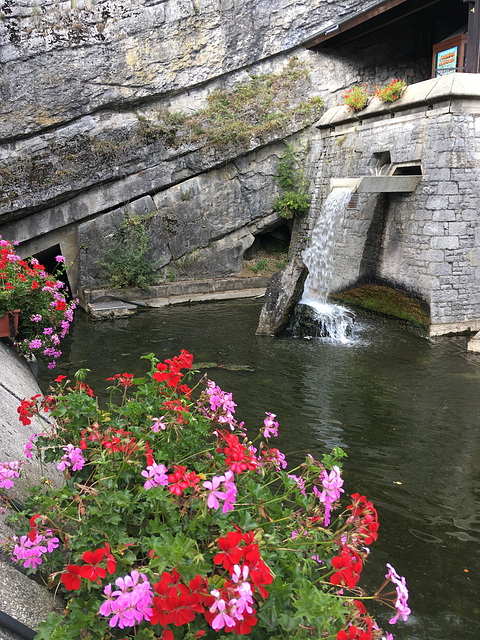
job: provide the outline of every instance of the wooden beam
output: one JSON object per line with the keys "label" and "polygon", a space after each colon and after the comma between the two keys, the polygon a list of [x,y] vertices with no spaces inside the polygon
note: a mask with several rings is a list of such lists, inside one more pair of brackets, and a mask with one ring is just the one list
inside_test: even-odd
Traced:
{"label": "wooden beam", "polygon": [[466,73],[479,73],[480,71],[480,0],[473,0],[469,2],[468,29],[467,54],[466,67]]}
{"label": "wooden beam", "polygon": [[358,14],[351,19],[340,24],[331,26],[322,33],[314,37],[305,43],[306,48],[311,48],[353,28],[399,5],[407,0],[388,0],[380,5],[374,7],[359,15]]}

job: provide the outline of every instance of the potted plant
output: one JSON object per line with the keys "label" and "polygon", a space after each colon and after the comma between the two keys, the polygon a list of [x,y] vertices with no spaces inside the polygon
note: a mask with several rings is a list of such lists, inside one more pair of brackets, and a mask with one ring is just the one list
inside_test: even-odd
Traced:
{"label": "potted plant", "polygon": [[382,88],[375,87],[375,96],[383,102],[393,102],[397,100],[402,96],[404,91],[406,87],[406,82],[402,79],[393,79],[389,84]]}
{"label": "potted plant", "polygon": [[55,275],[48,274],[43,266],[34,257],[24,261],[16,252],[12,243],[0,237],[0,316],[3,320],[5,330],[3,334],[14,338],[17,349],[28,358],[47,359],[49,368],[55,368],[55,359],[61,355],[60,340],[65,337],[73,318],[76,301],[67,302],[67,293],[63,291],[64,283],[56,276],[65,270],[64,256],[56,256],[58,267]]}
{"label": "potted plant", "polygon": [[359,111],[366,107],[371,93],[368,92],[366,84],[356,85],[350,89],[346,90],[342,96],[344,100],[343,104],[353,111]]}

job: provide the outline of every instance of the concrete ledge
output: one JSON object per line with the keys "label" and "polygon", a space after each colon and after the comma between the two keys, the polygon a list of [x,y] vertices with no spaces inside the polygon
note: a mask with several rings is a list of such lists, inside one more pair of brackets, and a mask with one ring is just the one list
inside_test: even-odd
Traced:
{"label": "concrete ledge", "polygon": [[414,192],[421,180],[421,176],[366,176],[360,179],[356,192],[361,193],[395,193]]}
{"label": "concrete ledge", "polygon": [[468,320],[460,322],[452,323],[434,324],[430,326],[429,333],[431,337],[444,335],[466,333],[480,331],[480,319],[476,319],[472,320]]}
{"label": "concrete ledge", "polygon": [[479,332],[475,334],[475,335],[467,344],[467,350],[471,352],[480,353],[480,332]]}
{"label": "concrete ledge", "polygon": [[[8,615],[31,629],[35,629],[41,621],[45,619],[52,610],[62,613],[63,609],[61,598],[55,598],[52,592],[48,591],[42,586],[18,571],[10,564],[0,559],[0,609]],[[0,638],[3,640],[3,632],[0,628]]]}
{"label": "concrete ledge", "polygon": [[[0,344],[0,360],[1,364],[0,379],[0,461],[25,460],[24,447],[32,433],[40,433],[42,427],[37,418],[32,417],[30,425],[25,426],[20,423],[17,408],[24,397],[28,399],[40,392],[38,385],[25,361],[16,354],[3,340]],[[4,553],[0,561],[0,610],[33,629],[55,606],[53,594],[20,572]],[[41,466],[38,460],[31,458],[22,469],[22,477],[15,481],[15,487],[6,493],[21,504],[27,495],[29,486],[40,484],[43,475],[48,475],[55,485],[62,482],[63,477],[53,464]],[[0,517],[0,541],[16,533],[6,522],[6,518],[9,514],[9,508],[4,507]],[[0,627],[0,640],[10,637]]]}
{"label": "concrete ledge", "polygon": [[442,106],[445,102],[450,105],[450,111],[460,113],[465,111],[480,113],[480,74],[473,74],[456,73],[427,80],[408,86],[401,98],[391,103],[384,103],[374,96],[366,108],[354,113],[345,106],[332,107],[325,112],[322,117],[314,126],[321,128],[334,127],[355,120],[360,121],[376,117],[383,117],[389,114],[394,115],[400,111],[430,109],[436,105]]}

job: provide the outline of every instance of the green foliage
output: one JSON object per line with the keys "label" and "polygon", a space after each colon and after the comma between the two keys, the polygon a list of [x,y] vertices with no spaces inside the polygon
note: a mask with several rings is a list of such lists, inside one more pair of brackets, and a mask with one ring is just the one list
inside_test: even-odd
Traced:
{"label": "green foliage", "polygon": [[280,160],[277,171],[276,178],[284,192],[282,196],[277,198],[274,203],[274,210],[278,211],[282,217],[289,219],[307,213],[310,207],[311,198],[308,192],[308,184],[300,167],[301,153],[296,151],[290,143],[287,143],[284,156]]}
{"label": "green foliage", "polygon": [[147,227],[150,216],[141,217],[132,215],[127,212],[122,223],[116,226],[112,239],[108,243],[103,262],[101,264],[106,270],[110,287],[136,287],[147,289],[154,280],[155,276],[155,266],[147,256],[148,236]]}
{"label": "green foliage", "polygon": [[202,138],[210,145],[247,144],[254,138],[258,137],[262,138],[272,131],[284,129],[289,122],[300,118],[307,124],[320,116],[323,106],[323,100],[317,96],[300,103],[295,99],[299,88],[308,81],[308,72],[306,66],[294,55],[279,74],[251,75],[250,80],[240,83],[232,88],[215,90],[209,95],[207,108],[198,111],[189,115],[162,110],[157,115],[157,122],[153,123],[143,116],[139,116],[139,135],[147,142],[162,137],[172,146],[177,146],[188,137],[193,141]]}
{"label": "green foliage", "polygon": [[[248,635],[249,640],[333,638],[352,623],[364,629],[372,622],[360,614],[353,601],[365,597],[357,585],[367,543],[376,538],[376,512],[371,503],[355,494],[345,510],[339,507],[340,490],[328,500],[320,496],[327,480],[341,485],[340,460],[346,454],[338,447],[320,463],[308,455],[304,463],[286,473],[284,456],[268,442],[279,426],[269,412],[251,441],[235,418],[232,397],[203,378],[191,389],[193,355],[184,352],[161,363],[152,353],[144,357],[150,367],[140,378],[124,372],[111,377],[110,398],[103,408],[85,381],[85,370],[73,382],[62,376],[44,399],[37,397],[28,402],[30,416],[48,412],[49,419],[36,439],[37,456],[56,465],[70,456],[62,487],[49,483],[37,488],[25,504],[24,518],[19,518],[19,536],[55,536],[58,546],[43,552],[39,568],[46,583],[66,599],[65,615],[50,614],[40,625],[36,640],[142,640],[160,638],[195,640],[203,630],[205,640],[234,640]],[[150,592],[135,625],[118,628],[108,591],[127,579],[147,582]],[[239,619],[246,627],[215,631],[210,614],[217,592],[231,608],[231,597],[240,597],[240,582],[247,588],[254,615]],[[122,609],[134,588],[125,582],[124,595],[116,602]],[[12,539],[3,542],[11,554],[25,543]],[[356,566],[337,569],[347,556]],[[248,570],[235,579],[234,563]],[[83,465],[73,466],[73,455],[83,457]],[[173,578],[180,587],[165,588]],[[218,503],[229,500],[231,509]],[[175,604],[181,592],[182,605]],[[211,501],[215,489],[217,504]]]}
{"label": "green foliage", "polygon": [[408,322],[418,329],[424,330],[428,330],[430,319],[429,313],[424,304],[417,299],[410,297],[406,292],[382,285],[372,284],[366,284],[347,291],[335,294],[333,297],[353,306],[362,308],[379,313],[395,317]]}
{"label": "green foliage", "polygon": [[344,105],[348,106],[350,110],[355,111],[359,111],[366,107],[370,94],[365,84],[360,85],[356,85],[350,89],[346,90],[342,97],[343,97],[344,101]]}
{"label": "green foliage", "polygon": [[257,261],[255,265],[251,267],[252,271],[255,273],[257,273],[266,269],[267,267],[267,261],[265,258]]}
{"label": "green foliage", "polygon": [[402,79],[393,79],[390,84],[382,88],[375,87],[375,96],[379,98],[383,102],[391,103],[399,99],[402,95],[406,86],[406,82]]}

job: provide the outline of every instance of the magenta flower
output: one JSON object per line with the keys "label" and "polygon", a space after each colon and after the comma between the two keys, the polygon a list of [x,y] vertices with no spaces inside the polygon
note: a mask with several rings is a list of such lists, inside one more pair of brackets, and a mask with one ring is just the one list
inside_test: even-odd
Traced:
{"label": "magenta flower", "polygon": [[85,459],[83,458],[82,451],[79,447],[75,447],[71,443],[62,449],[66,452],[57,465],[57,469],[64,471],[67,468],[71,466],[73,471],[77,471],[82,469],[85,464]]}
{"label": "magenta flower", "polygon": [[224,488],[226,496],[222,511],[225,514],[230,511],[234,511],[234,506],[236,502],[237,488],[233,481],[234,475],[233,471],[229,470],[224,474]]}
{"label": "magenta flower", "polygon": [[24,448],[24,453],[27,459],[33,458],[32,457],[32,452],[33,442],[35,438],[39,435],[34,433],[29,439]]}
{"label": "magenta flower", "polygon": [[298,487],[301,493],[304,495],[306,494],[305,487],[305,482],[303,478],[299,477],[298,477],[294,474],[288,474],[288,478],[290,478],[294,480]]}
{"label": "magenta flower", "polygon": [[233,415],[235,412],[236,403],[233,403],[232,394],[223,392],[220,387],[217,386],[214,381],[207,381],[207,393],[209,398],[211,413],[207,416],[212,419],[216,418],[220,424],[228,424],[232,431],[235,429],[236,421]]}
{"label": "magenta flower", "polygon": [[210,592],[216,599],[215,601],[209,609],[212,614],[218,611],[217,615],[214,619],[211,624],[212,628],[217,631],[221,629],[226,626],[231,627],[235,626],[235,620],[230,616],[226,610],[227,604],[220,596],[220,594],[217,590],[213,590]]}
{"label": "magenta flower", "polygon": [[278,436],[278,422],[275,421],[276,414],[265,412],[267,417],[264,420],[264,427],[263,434],[266,439],[272,436]]}
{"label": "magenta flower", "polygon": [[160,429],[164,431],[166,430],[166,426],[164,422],[163,421],[165,418],[165,416],[162,416],[159,418],[156,417],[152,418],[153,422],[152,429],[154,433],[157,433]]}
{"label": "magenta flower", "polygon": [[406,584],[406,580],[404,577],[400,577],[392,566],[388,562],[386,566],[387,566],[389,570],[385,576],[387,580],[389,580],[396,586],[397,598],[395,604],[397,611],[396,615],[389,620],[389,624],[395,624],[400,616],[402,616],[403,621],[406,621],[411,612],[411,611],[407,604],[409,593]]}
{"label": "magenta flower", "polygon": [[22,536],[19,540],[15,535],[13,539],[15,543],[12,559],[15,563],[20,560],[24,560],[23,567],[34,569],[44,561],[42,557],[46,552],[50,553],[59,546],[59,539],[52,536],[51,530],[47,530],[46,535],[37,535],[33,541],[27,536]]}
{"label": "magenta flower", "polygon": [[55,257],[55,260],[59,263],[65,263],[65,257],[61,255],[59,255]]}
{"label": "magenta flower", "polygon": [[7,489],[7,490],[13,488],[14,484],[14,479],[19,478],[19,473],[20,467],[24,465],[24,462],[20,462],[16,461],[0,463],[0,488]]}
{"label": "magenta flower", "polygon": [[225,477],[223,476],[214,476],[211,481],[207,481],[203,482],[202,486],[208,489],[207,507],[211,509],[217,510],[220,505],[219,500],[225,501],[226,495],[223,491],[218,490],[221,483],[225,481]]}
{"label": "magenta flower", "polygon": [[120,577],[115,580],[115,585],[119,588],[112,592],[112,587],[109,583],[104,589],[104,595],[108,598],[101,606],[99,610],[100,614],[106,617],[113,614],[112,618],[108,621],[111,628],[118,626],[121,629],[128,627],[132,627],[144,620],[149,621],[152,614],[152,606],[153,590],[148,580],[144,574],[140,574],[137,570],[132,570],[130,574],[124,577]]}
{"label": "magenta flower", "polygon": [[152,465],[147,466],[147,468],[141,472],[141,475],[146,478],[144,485],[145,489],[157,488],[159,485],[164,486],[168,486],[168,471],[165,465],[161,464],[157,465],[154,461]]}
{"label": "magenta flower", "polygon": [[344,490],[342,489],[343,481],[340,474],[340,470],[338,466],[334,466],[330,474],[324,469],[320,475],[320,479],[324,490],[320,492],[315,485],[312,489],[319,499],[319,500],[325,507],[325,527],[328,527],[330,523],[330,516],[333,503],[337,501]]}

